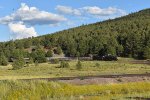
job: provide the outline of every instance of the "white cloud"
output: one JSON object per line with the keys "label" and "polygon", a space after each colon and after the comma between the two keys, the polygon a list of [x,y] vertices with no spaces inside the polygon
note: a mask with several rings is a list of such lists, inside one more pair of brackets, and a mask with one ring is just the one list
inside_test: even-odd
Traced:
{"label": "white cloud", "polygon": [[81,14],[80,10],[76,9],[74,9],[71,7],[58,5],[55,9],[59,12],[63,14],[67,14],[74,15],[81,16]]}
{"label": "white cloud", "polygon": [[60,13],[62,14],[75,15],[81,16],[82,14],[82,18],[84,16],[88,17],[92,16],[93,17],[104,19],[113,18],[121,16],[126,15],[126,12],[124,10],[120,9],[119,9],[115,7],[101,8],[97,6],[87,6],[79,8],[75,8],[75,9],[71,7],[58,5],[55,9]]}
{"label": "white cloud", "polygon": [[84,12],[90,15],[93,15],[97,17],[101,17],[106,16],[106,17],[114,15],[112,16],[116,15],[114,16],[119,16],[126,15],[126,12],[124,10],[120,9],[114,7],[102,8],[95,6],[90,7],[92,6],[90,6],[85,7],[81,8]]}
{"label": "white cloud", "polygon": [[44,11],[40,11],[38,8],[34,7],[30,7],[24,3],[22,3],[20,8],[15,12],[8,16],[6,16],[2,18],[0,18],[0,23],[5,24],[9,24],[9,23],[21,21],[30,25],[44,25],[55,24],[59,23],[63,21],[64,21],[68,20],[63,16],[56,14],[55,14],[48,12]]}
{"label": "white cloud", "polygon": [[35,27],[27,27],[21,22],[17,22],[19,23],[9,23],[8,25],[11,32],[11,35],[13,39],[19,39],[31,37],[33,36],[33,37],[37,36],[37,34],[34,28]]}

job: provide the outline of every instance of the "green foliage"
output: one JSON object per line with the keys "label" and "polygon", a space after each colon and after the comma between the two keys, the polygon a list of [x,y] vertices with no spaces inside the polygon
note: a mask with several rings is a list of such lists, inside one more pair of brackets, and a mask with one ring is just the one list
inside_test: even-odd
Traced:
{"label": "green foliage", "polygon": [[2,52],[0,55],[0,65],[5,66],[9,65],[8,64],[8,61],[4,54]]}
{"label": "green foliage", "polygon": [[12,53],[13,60],[14,59],[19,59],[21,55],[23,58],[23,51],[19,49],[15,49]]}
{"label": "green foliage", "polygon": [[30,57],[29,64],[33,64],[34,62],[32,57]]}
{"label": "green foliage", "polygon": [[54,64],[58,64],[59,63],[59,59],[54,59],[50,61],[52,62],[50,63]]}
{"label": "green foliage", "polygon": [[46,57],[52,57],[53,55],[53,54],[52,50],[50,50],[46,53]]}
{"label": "green foliage", "polygon": [[38,61],[38,63],[43,63],[47,61],[45,55],[45,51],[41,49],[39,49],[37,50],[32,52],[31,55],[34,61]]}
{"label": "green foliage", "polygon": [[100,67],[100,65],[101,64],[97,63],[96,62],[95,67]]}
{"label": "green foliage", "polygon": [[[11,41],[0,43],[0,51],[4,52],[5,58],[6,56],[8,60],[12,57],[16,58],[18,54],[16,53],[14,54],[15,49],[20,49],[19,54],[20,54],[22,50],[24,53],[24,48],[28,48],[32,46],[36,46],[39,49],[47,48],[51,49],[55,48],[54,53],[58,54],[62,54],[63,53],[68,56],[74,57],[83,56],[87,56],[90,54],[96,54],[101,56],[103,55],[110,54],[118,56],[129,57],[131,57],[139,59],[145,59],[149,58],[147,53],[148,53],[147,47],[150,47],[150,13],[150,9],[146,9],[144,10],[130,14],[126,16],[114,19],[87,25],[85,25],[54,33],[56,34],[51,34],[33,38]],[[41,62],[45,62],[45,57],[44,59],[45,54],[40,55],[40,57],[38,57],[38,52],[40,51],[35,51],[37,52],[31,54],[33,59],[38,60],[39,64]],[[51,57],[51,54],[46,55]]]}
{"label": "green foliage", "polygon": [[30,40],[26,40],[24,43],[24,48],[30,48],[32,46],[32,42]]}
{"label": "green foliage", "polygon": [[150,59],[150,47],[145,47],[144,50],[144,55],[145,59]]}
{"label": "green foliage", "polygon": [[25,64],[24,58],[22,57],[21,57],[17,59],[14,59],[14,61],[12,65],[13,66],[13,70],[15,70],[23,68]]}
{"label": "green foliage", "polygon": [[82,64],[81,61],[78,61],[76,65],[76,69],[79,70],[83,69],[82,68]]}
{"label": "green foliage", "polygon": [[36,65],[34,66],[39,66],[39,64],[37,60],[36,60],[34,64]]}
{"label": "green foliage", "polygon": [[55,54],[60,54],[58,55],[62,54],[62,50],[61,47],[58,46],[54,51]]}
{"label": "green foliage", "polygon": [[69,67],[69,63],[64,61],[61,61],[60,66],[60,68],[68,68]]}

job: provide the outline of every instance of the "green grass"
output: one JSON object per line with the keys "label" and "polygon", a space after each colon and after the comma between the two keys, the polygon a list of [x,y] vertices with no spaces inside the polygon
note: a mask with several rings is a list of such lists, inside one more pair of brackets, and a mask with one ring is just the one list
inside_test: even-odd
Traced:
{"label": "green grass", "polygon": [[122,100],[127,98],[125,97],[139,97],[150,98],[150,83],[148,82],[129,83],[121,84],[100,85],[75,85],[60,83],[55,82],[39,81],[0,81],[0,99],[5,100],[52,100],[80,100],[82,97],[82,100],[109,100],[113,99]]}
{"label": "green grass", "polygon": [[[82,69],[77,71],[76,66],[77,61],[73,61],[69,62],[70,67],[68,68],[56,68],[60,65],[59,64],[55,64],[45,63],[39,64],[39,66],[30,65],[30,67],[25,67],[21,69],[17,70],[12,70],[12,66],[11,65],[5,66],[0,66],[0,80],[9,79],[21,79],[38,78],[47,78],[56,77],[77,76],[97,75],[101,75],[116,74],[139,74],[146,73],[150,72],[150,65],[138,64],[133,64],[129,63],[130,59],[121,59],[118,61],[107,62],[103,61],[82,61]],[[95,66],[98,64],[100,66]]]}
{"label": "green grass", "polygon": [[60,64],[54,64],[46,63],[40,64],[37,66],[33,65],[35,64],[23,68],[18,70],[12,70],[12,66],[11,65],[5,66],[0,66],[0,100],[112,100],[110,99],[119,100],[126,100],[130,99],[127,97],[139,97],[150,98],[150,82],[144,82],[130,83],[118,84],[96,85],[74,85],[56,82],[51,82],[39,80],[35,81],[25,81],[21,80],[15,81],[15,79],[21,79],[42,78],[62,77],[71,76],[77,76],[98,75],[119,74],[139,74],[146,73],[150,72],[150,65],[142,64],[132,64],[130,61],[134,59],[124,59],[120,58],[119,61],[106,62],[104,61],[82,61],[82,69],[77,71],[76,67],[77,61],[74,61],[68,62],[70,66],[69,68],[58,68]]}

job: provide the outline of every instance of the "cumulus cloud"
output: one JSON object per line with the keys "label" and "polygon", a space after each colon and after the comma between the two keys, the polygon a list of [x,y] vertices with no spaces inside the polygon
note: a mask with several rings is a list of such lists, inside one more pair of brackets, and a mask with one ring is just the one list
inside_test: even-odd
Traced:
{"label": "cumulus cloud", "polygon": [[0,23],[4,24],[8,24],[12,22],[16,22],[21,21],[30,25],[45,25],[56,24],[63,21],[64,21],[68,20],[63,16],[56,14],[55,14],[48,12],[44,11],[40,11],[38,8],[34,7],[30,7],[24,3],[22,3],[20,8],[15,12],[8,16],[6,16],[2,18],[0,18]]}
{"label": "cumulus cloud", "polygon": [[95,6],[93,6],[91,7],[92,6],[89,6],[81,8],[85,13],[99,17],[107,16],[105,17],[114,15],[117,16],[121,16],[126,14],[126,12],[124,10],[120,9],[114,7],[102,8]]}
{"label": "cumulus cloud", "polygon": [[104,19],[107,19],[111,17],[111,18],[116,17],[122,16],[127,14],[126,13],[124,10],[120,9],[119,9],[115,7],[101,8],[97,6],[87,6],[79,8],[75,8],[75,9],[71,7],[58,5],[55,9],[60,13],[63,14],[76,15],[81,16],[82,14],[82,18],[84,16],[88,17],[91,16]]}
{"label": "cumulus cloud", "polygon": [[19,23],[9,23],[8,25],[11,32],[11,35],[13,39],[20,39],[24,38],[33,37],[37,36],[37,34],[34,28],[35,27],[26,27],[26,25],[25,25],[21,22],[17,22]]}
{"label": "cumulus cloud", "polygon": [[59,12],[63,14],[67,14],[74,15],[81,16],[81,14],[80,10],[76,9],[74,9],[71,7],[58,5],[55,9]]}

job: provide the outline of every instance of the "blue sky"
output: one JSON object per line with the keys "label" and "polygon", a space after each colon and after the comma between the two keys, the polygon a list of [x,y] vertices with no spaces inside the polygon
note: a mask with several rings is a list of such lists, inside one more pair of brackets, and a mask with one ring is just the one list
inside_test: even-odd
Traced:
{"label": "blue sky", "polygon": [[7,41],[11,39],[15,39],[26,38],[26,37],[44,35],[44,34],[51,33],[62,30],[70,28],[84,24],[92,23],[105,20],[109,18],[113,18],[121,16],[147,8],[150,8],[150,0],[1,0],[0,7],[0,41]]}

